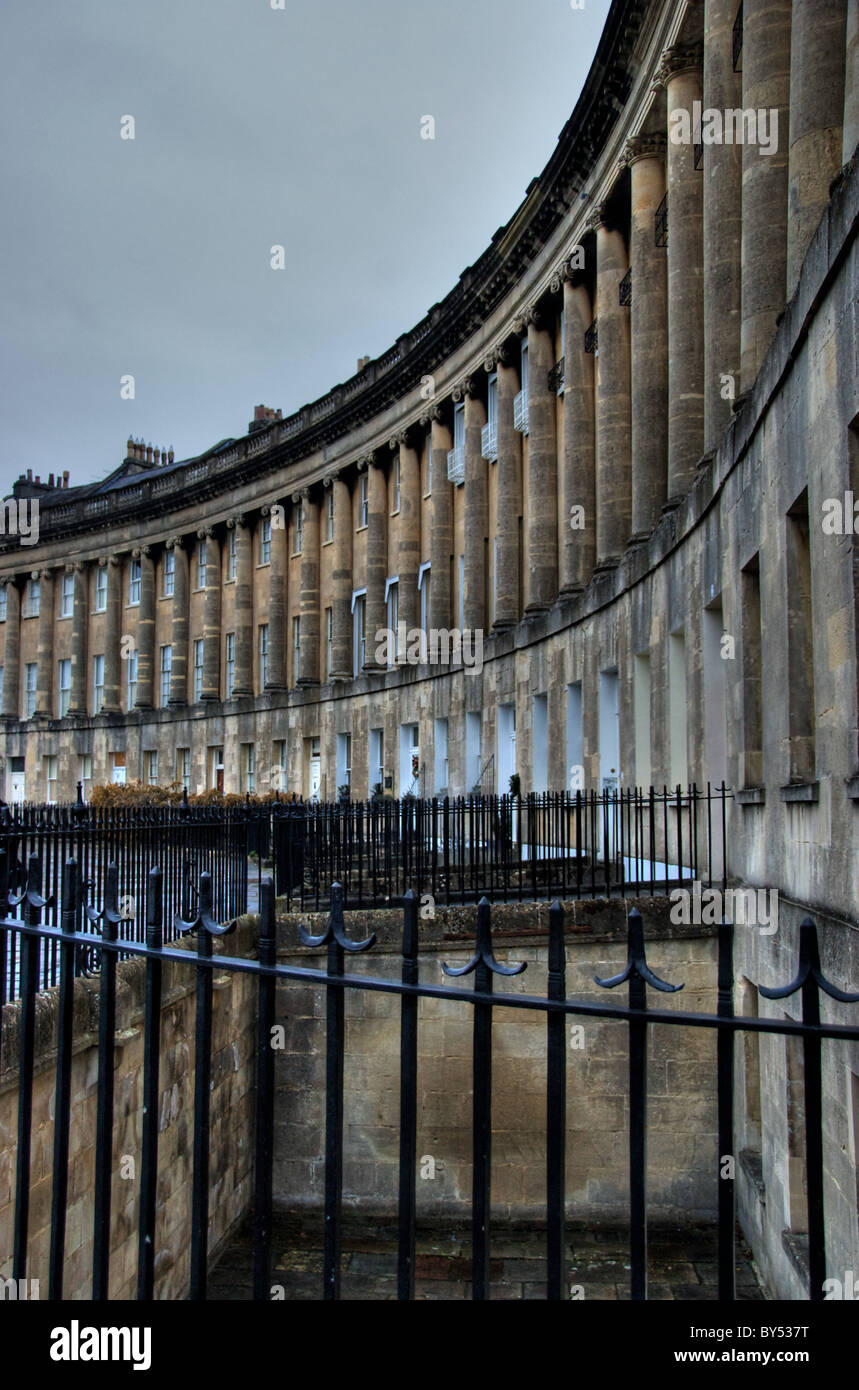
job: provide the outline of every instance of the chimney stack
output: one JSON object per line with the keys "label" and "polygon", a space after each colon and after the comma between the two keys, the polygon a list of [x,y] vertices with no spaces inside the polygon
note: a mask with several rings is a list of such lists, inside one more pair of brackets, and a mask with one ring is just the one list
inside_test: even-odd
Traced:
{"label": "chimney stack", "polygon": [[168,463],[171,464],[174,462],[174,453],[173,446],[170,446],[168,453]]}
{"label": "chimney stack", "polygon": [[68,489],[69,483],[69,479],[70,475],[69,470],[64,470],[63,475],[63,487]]}

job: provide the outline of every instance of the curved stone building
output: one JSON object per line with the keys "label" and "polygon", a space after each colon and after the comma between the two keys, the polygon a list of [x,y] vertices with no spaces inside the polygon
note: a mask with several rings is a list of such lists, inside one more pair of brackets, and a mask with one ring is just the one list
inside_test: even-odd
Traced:
{"label": "curved stone building", "polygon": [[[506,791],[514,771],[526,790],[727,783],[734,793],[728,832],[731,876],[781,894],[780,933],[742,941],[748,979],[790,977],[799,914],[816,912],[839,985],[856,979],[859,863],[859,607],[859,403],[855,149],[859,135],[859,0],[621,0],[615,0],[589,78],[550,160],[511,219],[443,301],[376,361],[287,419],[260,406],[247,433],[182,462],[129,439],[124,460],[104,482],[79,489],[22,478],[8,502],[0,556],[1,749],[6,799],[66,800],[95,783],[124,778],[261,791],[275,785],[332,800],[347,782],[354,796]],[[747,1043],[743,1069],[746,1169],[740,1198],[761,1259],[791,1297],[791,1267],[779,1245],[798,1198],[783,1104],[772,1114],[773,1152],[756,1160],[769,1089],[793,1084],[783,1038]],[[855,1166],[859,1148],[859,1057],[826,1073],[834,1151],[827,1215],[845,1268],[859,1268]],[[758,1201],[764,1183],[773,1220],[769,1228]],[[39,536],[25,534],[38,500]]]}

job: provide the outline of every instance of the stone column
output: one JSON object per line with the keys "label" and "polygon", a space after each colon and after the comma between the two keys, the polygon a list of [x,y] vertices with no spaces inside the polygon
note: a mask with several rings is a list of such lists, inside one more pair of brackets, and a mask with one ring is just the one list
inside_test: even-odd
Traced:
{"label": "stone column", "polygon": [[36,713],[53,717],[56,702],[54,696],[56,681],[53,656],[55,575],[52,570],[45,569],[33,572],[33,578],[38,579],[40,586],[40,599],[38,633],[37,665]]}
{"label": "stone column", "polygon": [[371,453],[362,463],[368,468],[368,510],[365,621],[365,670],[380,670],[376,661],[377,633],[387,627],[385,588],[387,576],[387,485],[384,470],[375,455]]}
{"label": "stone column", "polygon": [[549,384],[549,376],[555,365],[554,339],[546,326],[544,312],[533,305],[527,315],[529,374],[529,503],[528,536],[529,569],[525,603],[525,613],[539,613],[549,608],[558,595],[558,537],[557,514],[558,479],[555,419],[557,394]]}
{"label": "stone column", "polygon": [[417,584],[420,564],[420,512],[421,500],[419,456],[407,432],[391,440],[391,448],[398,451],[400,478],[400,506],[397,557],[399,581],[399,621],[405,624],[407,633],[419,626],[420,607]]}
{"label": "stone column", "polygon": [[332,661],[331,680],[343,681],[352,679],[353,673],[351,597],[353,589],[353,519],[350,486],[337,474],[325,479],[325,485],[332,487],[334,502],[334,561],[332,571]]}
{"label": "stone column", "polygon": [[[740,267],[742,184],[742,146],[724,142],[705,145],[703,152],[703,206],[705,451],[715,450],[732,417],[732,403],[740,388],[740,359],[741,290]],[[706,0],[705,16],[703,108],[725,111],[742,105],[742,79],[733,69],[733,30],[738,6],[735,0]],[[728,376],[733,377],[733,385],[722,380]]]}
{"label": "stone column", "polygon": [[452,521],[451,486],[447,477],[447,453],[453,447],[450,431],[444,422],[442,406],[434,405],[429,413],[432,447],[431,536],[430,626],[439,631],[450,629],[450,608],[451,604],[450,569],[452,546]]}
{"label": "stone column", "polygon": [[493,628],[500,631],[516,626],[520,618],[520,520],[522,513],[522,436],[514,427],[514,400],[520,389],[520,376],[515,354],[507,344],[498,347],[486,367],[497,371],[497,486],[498,506],[496,532],[496,598]]}
{"label": "stone column", "polygon": [[[227,520],[227,527],[236,533],[236,575],[234,597],[235,669],[234,696],[254,695],[253,668],[254,630],[251,537],[246,519],[241,513]],[[269,627],[269,670],[271,659],[271,627]],[[274,526],[272,532],[272,549],[274,544]]]}
{"label": "stone column", "polygon": [[846,52],[842,152],[842,164],[847,164],[854,157],[859,139],[859,0],[848,0],[846,31]]}
{"label": "stone column", "polygon": [[656,245],[654,230],[655,215],[665,195],[665,136],[657,134],[637,137],[627,144],[625,156],[630,168],[631,198],[631,229],[630,242],[631,286],[630,326],[631,346],[631,442],[632,540],[646,540],[657,523],[666,500],[668,443],[668,325],[667,260],[665,248]]}
{"label": "stone column", "polygon": [[619,286],[628,269],[628,256],[622,233],[606,224],[604,209],[597,208],[589,223],[596,232],[597,258],[597,314],[599,355],[596,367],[596,437],[597,441],[596,516],[597,567],[602,568],[616,564],[629,541],[631,533],[631,416],[630,389],[630,311],[619,303]]}
{"label": "stone column", "polygon": [[469,377],[454,393],[454,399],[464,399],[465,412],[464,574],[463,625],[471,632],[484,631],[486,611],[485,550],[488,531],[488,494],[487,463],[482,457],[482,430],[487,421],[486,408],[479,395],[479,381]]}
{"label": "stone column", "polygon": [[37,659],[36,713],[53,717],[55,701],[53,694],[54,688],[53,657],[53,622],[54,574],[50,569],[32,570],[31,578],[40,584]]}
{"label": "stone column", "polygon": [[666,90],[669,131],[667,170],[668,204],[668,341],[669,363],[668,437],[668,502],[678,501],[688,490],[704,449],[703,221],[703,177],[695,168],[692,130],[688,141],[677,137],[685,133],[672,120],[672,112],[687,112],[690,127],[693,119],[694,103],[702,97],[702,44],[695,43],[672,48],[663,55],[660,79]]}
{"label": "stone column", "polygon": [[319,502],[311,498],[309,489],[305,488],[301,493],[293,495],[293,502],[297,503],[300,497],[303,509],[303,530],[300,581],[300,611],[299,686],[319,685],[320,647],[319,526]]}
{"label": "stone column", "polygon": [[66,567],[66,572],[72,572],[74,577],[72,624],[71,677],[69,708],[69,714],[87,714],[88,629],[89,617],[89,566],[84,562],[79,561]]}
{"label": "stone column", "polygon": [[[171,641],[172,655],[169,705],[184,705],[187,701],[187,682],[189,627],[189,567],[188,556],[182,537],[174,537],[167,541],[167,548],[174,551],[174,585]],[[160,683],[160,671],[158,677]]]}
{"label": "stone column", "polygon": [[[269,649],[267,690],[285,690],[287,686],[287,612],[288,532],[285,522],[285,507],[275,510],[263,507],[262,515],[271,515],[268,623],[269,627]],[[248,532],[247,543],[248,585],[251,586],[251,538]]]}
{"label": "stone column", "polygon": [[[847,30],[847,0],[792,0],[788,198],[787,297],[790,301],[798,285],[803,261],[829,201],[829,186],[842,164],[845,81],[845,42]],[[779,129],[780,144],[787,133]]]}
{"label": "stone column", "polygon": [[7,612],[6,618],[2,710],[4,716],[20,718],[20,646],[21,592],[13,577],[6,582]]}
{"label": "stone column", "polygon": [[564,369],[564,450],[560,486],[562,501],[560,560],[561,595],[578,593],[589,580],[595,566],[596,536],[594,394],[594,355],[585,351],[585,336],[594,318],[591,296],[580,274],[582,267],[567,261],[559,270],[551,285],[553,293],[563,292],[565,358]]}
{"label": "stone column", "polygon": [[[154,702],[155,654],[155,565],[149,546],[134,549],[133,556],[140,561],[140,603],[138,613],[137,646],[137,687],[136,708],[151,708]],[[77,588],[76,584],[75,609],[77,614]],[[72,680],[74,692],[74,668],[73,664]]]}
{"label": "stone column", "polygon": [[220,699],[221,647],[222,642],[221,625],[221,561],[219,540],[213,527],[204,527],[197,532],[198,539],[206,541],[206,582],[204,612],[202,701],[215,702]]}
{"label": "stone column", "polygon": [[743,85],[742,107],[778,111],[779,148],[773,156],[762,156],[756,145],[743,145],[742,241],[741,264],[742,304],[741,347],[743,393],[752,388],[771,342],[785,300],[787,248],[788,127],[790,87],[791,0],[744,0]]}
{"label": "stone column", "polygon": [[104,675],[104,696],[102,712],[115,713],[121,710],[120,688],[121,662],[120,650],[122,631],[122,599],[123,567],[119,555],[110,555],[104,562],[107,567],[107,602],[105,626]]}

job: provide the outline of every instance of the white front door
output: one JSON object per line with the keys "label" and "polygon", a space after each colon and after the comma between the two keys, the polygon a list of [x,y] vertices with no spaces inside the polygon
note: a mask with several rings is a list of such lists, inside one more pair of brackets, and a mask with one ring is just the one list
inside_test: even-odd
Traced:
{"label": "white front door", "polygon": [[12,804],[23,804],[25,797],[25,773],[21,772],[12,772],[10,780],[10,800]]}
{"label": "white front door", "polygon": [[309,800],[314,801],[319,800],[321,787],[321,756],[320,741],[317,737],[311,740],[309,766]]}

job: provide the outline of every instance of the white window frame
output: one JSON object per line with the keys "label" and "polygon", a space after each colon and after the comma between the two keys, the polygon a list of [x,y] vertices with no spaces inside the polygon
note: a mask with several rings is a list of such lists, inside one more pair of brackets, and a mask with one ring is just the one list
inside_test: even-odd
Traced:
{"label": "white window frame", "polygon": [[141,560],[132,558],[130,562],[129,571],[129,591],[128,606],[139,606],[140,602],[141,580]]}
{"label": "white window frame", "polygon": [[299,501],[295,509],[294,542],[294,554],[299,555],[303,553],[303,526],[304,522],[303,511],[303,501]]}
{"label": "white window frame", "polygon": [[95,598],[94,611],[98,613],[106,611],[107,605],[107,566],[99,566],[96,568],[95,585]]}
{"label": "white window frame", "polygon": [[197,568],[197,590],[205,590],[207,586],[207,543],[205,539],[200,539],[197,544],[196,564]]}
{"label": "white window frame", "polygon": [[231,581],[236,579],[237,569],[237,532],[234,527],[228,533],[227,562],[227,580]]}
{"label": "white window frame", "polygon": [[25,708],[25,718],[31,717],[35,714],[36,706],[37,678],[38,668],[37,663],[25,663],[25,688],[24,692]]}
{"label": "white window frame", "polygon": [[175,551],[172,549],[165,552],[163,573],[162,577],[163,581],[163,597],[173,597],[175,590]]}
{"label": "white window frame", "polygon": [[171,690],[172,668],[172,643],[160,645],[160,699],[162,709],[169,704]]}
{"label": "white window frame", "polygon": [[58,716],[63,719],[68,713],[70,704],[71,684],[71,658],[59,659],[58,666]]}
{"label": "white window frame", "polygon": [[260,689],[264,690],[268,682],[269,662],[269,624],[259,624],[258,633],[259,671],[260,679]]}
{"label": "white window frame", "polygon": [[264,517],[262,521],[260,533],[259,558],[259,566],[270,565],[271,543],[271,521],[270,517]]}
{"label": "white window frame", "polygon": [[8,586],[4,582],[0,587],[0,622],[4,622],[7,620],[8,598]]}
{"label": "white window frame", "polygon": [[334,496],[333,489],[328,491],[326,498],[326,542],[333,542],[334,538]]}
{"label": "white window frame", "polygon": [[104,654],[94,654],[93,659],[93,713],[97,715],[101,711],[104,701],[104,667],[105,661]]}
{"label": "white window frame", "polygon": [[71,618],[73,615],[74,599],[74,575],[64,573],[61,582],[60,611],[60,618]]}
{"label": "white window frame", "polygon": [[353,591],[351,605],[353,620],[353,675],[356,679],[362,673],[366,657],[366,588]]}
{"label": "white window frame", "polygon": [[202,700],[204,665],[204,638],[194,639],[193,648],[193,699],[195,703]]}
{"label": "white window frame", "polygon": [[417,584],[420,597],[420,627],[423,632],[427,632],[430,614],[431,561],[420,565]]}
{"label": "white window frame", "polygon": [[127,707],[129,711],[133,710],[135,706],[137,695],[138,673],[138,654],[136,650],[127,656]]}
{"label": "white window frame", "polygon": [[300,615],[294,615],[292,621],[293,678],[293,686],[297,686],[300,673],[300,654],[301,624]]}
{"label": "white window frame", "polygon": [[359,499],[359,529],[364,529],[368,526],[369,514],[368,479],[367,473],[363,472],[360,476]]}
{"label": "white window frame", "polygon": [[225,640],[225,699],[232,698],[235,682],[236,637],[235,633],[227,633]]}

